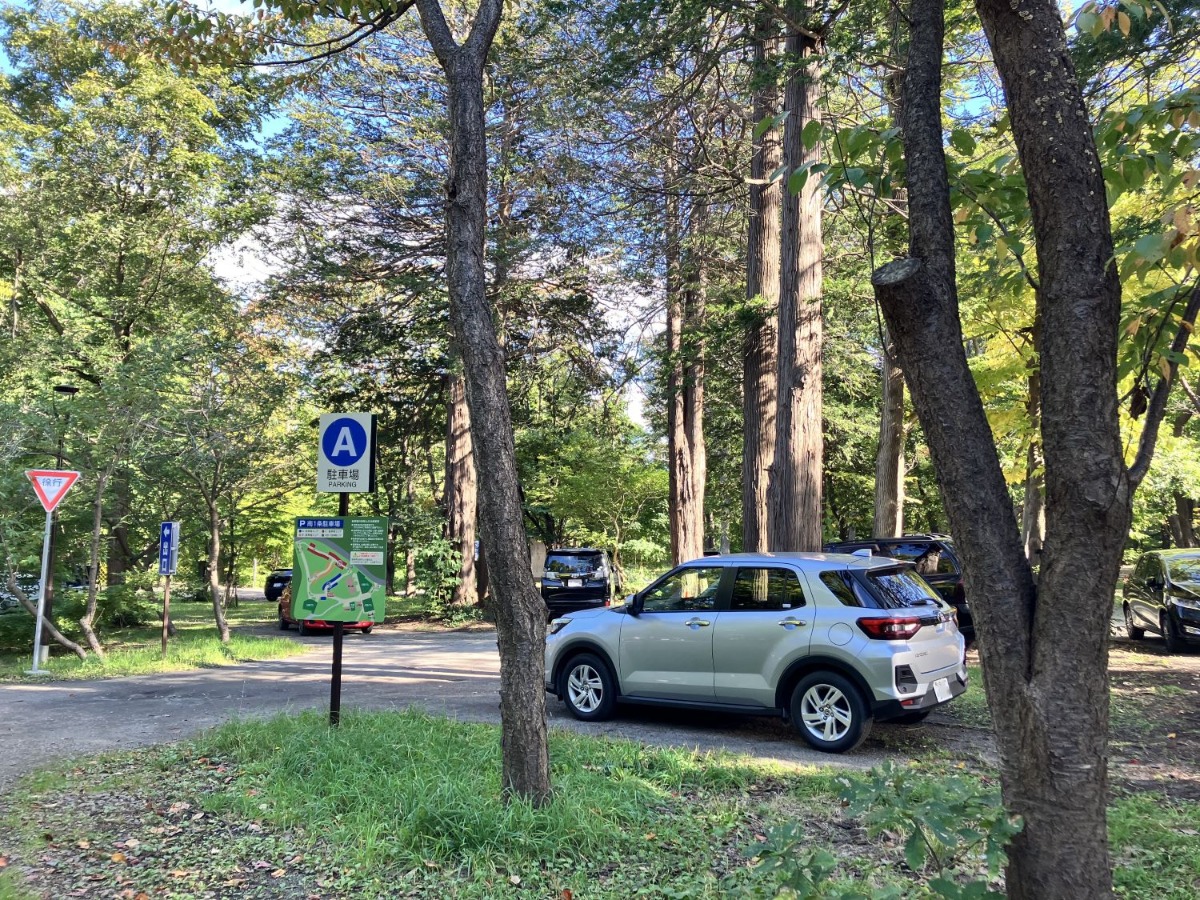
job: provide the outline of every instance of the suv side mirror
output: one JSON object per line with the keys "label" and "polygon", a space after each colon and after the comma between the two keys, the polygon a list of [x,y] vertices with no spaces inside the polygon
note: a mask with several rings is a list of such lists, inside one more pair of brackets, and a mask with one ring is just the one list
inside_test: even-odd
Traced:
{"label": "suv side mirror", "polygon": [[634,616],[638,616],[642,612],[643,606],[643,602],[640,594],[636,593],[627,596],[626,601],[627,608],[629,613]]}

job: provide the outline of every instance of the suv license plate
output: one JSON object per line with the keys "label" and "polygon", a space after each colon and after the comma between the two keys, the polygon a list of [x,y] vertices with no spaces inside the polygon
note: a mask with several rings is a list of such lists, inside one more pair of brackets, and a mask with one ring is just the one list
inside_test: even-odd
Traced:
{"label": "suv license plate", "polygon": [[936,699],[940,702],[949,701],[952,697],[948,678],[942,678],[937,680],[933,683],[933,687]]}
{"label": "suv license plate", "polygon": [[568,579],[568,587],[582,587],[582,579],[574,578],[572,579]]}

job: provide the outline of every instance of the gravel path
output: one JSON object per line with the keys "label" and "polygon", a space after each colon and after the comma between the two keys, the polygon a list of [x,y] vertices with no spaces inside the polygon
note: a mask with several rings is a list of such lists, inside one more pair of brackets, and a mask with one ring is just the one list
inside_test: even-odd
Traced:
{"label": "gravel path", "polygon": [[[307,653],[286,659],[211,669],[94,681],[0,684],[0,790],[21,774],[49,760],[179,740],[230,719],[268,717],[281,712],[328,707],[332,639],[328,636],[296,637],[312,648]],[[369,635],[348,634],[345,639],[342,708],[398,709],[413,705],[466,721],[499,722],[499,664],[494,632],[434,633],[378,630]],[[844,758],[809,751],[779,720],[640,708],[625,709],[606,723],[582,723],[570,718],[561,701],[548,697],[549,724],[592,734],[634,739],[653,744],[713,750],[718,748],[793,765],[839,765],[866,769],[891,755],[882,747],[868,746]]]}

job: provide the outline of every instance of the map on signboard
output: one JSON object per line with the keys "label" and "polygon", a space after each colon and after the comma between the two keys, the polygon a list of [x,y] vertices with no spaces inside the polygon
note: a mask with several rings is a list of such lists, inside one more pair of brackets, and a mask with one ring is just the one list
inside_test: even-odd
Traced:
{"label": "map on signboard", "polygon": [[386,602],[385,590],[388,519],[383,517],[306,518],[296,519],[292,589],[292,617],[297,620],[358,623],[362,622],[381,623],[384,618]]}

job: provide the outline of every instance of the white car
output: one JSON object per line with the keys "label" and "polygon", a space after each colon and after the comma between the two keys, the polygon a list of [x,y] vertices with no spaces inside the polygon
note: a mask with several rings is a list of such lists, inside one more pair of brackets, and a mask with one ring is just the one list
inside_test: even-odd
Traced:
{"label": "white car", "polygon": [[558,696],[577,719],[597,720],[609,717],[618,703],[654,704],[784,716],[814,749],[843,753],[861,744],[875,719],[915,722],[966,690],[965,644],[952,610],[910,566],[887,558],[815,553],[781,553],[712,556],[678,566],[618,606],[583,611],[554,619],[549,626],[546,649],[546,690]]}

